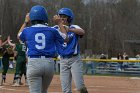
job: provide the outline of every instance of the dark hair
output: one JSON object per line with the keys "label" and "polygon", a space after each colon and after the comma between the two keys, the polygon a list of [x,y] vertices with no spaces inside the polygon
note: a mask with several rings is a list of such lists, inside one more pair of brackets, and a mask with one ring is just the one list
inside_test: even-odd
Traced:
{"label": "dark hair", "polygon": [[46,22],[42,20],[35,20],[31,21],[32,26],[33,25],[38,24],[45,24]]}

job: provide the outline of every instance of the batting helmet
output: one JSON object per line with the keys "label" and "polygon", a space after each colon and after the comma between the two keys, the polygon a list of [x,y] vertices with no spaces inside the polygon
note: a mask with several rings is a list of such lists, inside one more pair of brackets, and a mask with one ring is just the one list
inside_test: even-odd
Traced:
{"label": "batting helmet", "polygon": [[43,6],[37,5],[35,6],[33,6],[30,11],[29,16],[31,21],[38,20],[40,20],[46,22],[48,21],[48,15],[46,10]]}
{"label": "batting helmet", "polygon": [[61,8],[58,12],[59,15],[65,15],[69,17],[68,22],[71,23],[74,17],[73,11],[71,9],[67,8]]}

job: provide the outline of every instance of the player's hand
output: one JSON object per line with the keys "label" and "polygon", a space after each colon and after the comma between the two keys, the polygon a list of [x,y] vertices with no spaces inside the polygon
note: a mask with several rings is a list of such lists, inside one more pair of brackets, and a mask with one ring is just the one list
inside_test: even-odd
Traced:
{"label": "player's hand", "polygon": [[67,32],[69,32],[69,28],[70,30],[69,26],[65,25],[63,25]]}
{"label": "player's hand", "polygon": [[7,40],[10,41],[10,36],[8,36]]}
{"label": "player's hand", "polygon": [[29,13],[27,13],[25,18],[25,22],[28,23],[29,23],[30,19],[29,17]]}
{"label": "player's hand", "polygon": [[62,24],[62,20],[59,15],[55,15],[53,16],[53,20],[58,26],[58,24]]}

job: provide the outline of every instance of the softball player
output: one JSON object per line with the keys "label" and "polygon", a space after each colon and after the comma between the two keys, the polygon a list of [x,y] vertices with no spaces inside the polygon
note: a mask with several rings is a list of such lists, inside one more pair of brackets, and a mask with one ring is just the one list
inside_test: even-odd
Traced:
{"label": "softball player", "polygon": [[18,41],[20,42],[16,44],[12,43],[11,44],[10,37],[9,35],[8,40],[8,44],[13,47],[14,53],[15,53],[16,61],[16,70],[14,80],[15,81],[14,85],[11,86],[20,86],[21,80],[21,75],[24,74],[25,78],[25,85],[27,83],[26,72],[26,48],[25,44],[20,41]]}
{"label": "softball player", "polygon": [[[63,21],[63,25],[64,25],[68,32],[67,33],[69,40],[66,44],[66,41],[63,45],[59,44],[57,47],[58,49],[58,53],[59,53],[61,57],[60,68],[60,76],[62,88],[63,93],[72,93],[71,89],[72,77],[73,79],[75,84],[78,92],[81,93],[88,93],[88,92],[85,86],[83,78],[83,70],[82,72],[83,62],[82,64],[79,48],[78,39],[82,36],[83,36],[85,32],[84,31],[84,30],[77,25],[73,25],[71,24],[73,20],[74,16],[72,10],[68,8],[63,8],[58,11],[58,14]],[[59,29],[59,26],[55,25],[57,26],[54,26],[54,28]]]}
{"label": "softball player", "polygon": [[[18,34],[18,38],[24,42],[26,42],[27,48],[28,61],[27,70],[27,78],[29,83],[29,87],[30,93],[47,93],[48,88],[52,80],[54,73],[54,62],[53,58],[55,57],[56,53],[56,42],[63,44],[64,40],[66,37],[66,32],[62,24],[62,20],[58,17],[55,18],[55,21],[57,21],[59,26],[61,27],[62,32],[64,31],[64,33],[62,33],[63,37],[61,36],[60,35],[57,30],[46,25],[47,20],[48,22],[48,17],[47,12],[43,6],[37,5],[31,8],[29,15],[27,13],[26,17],[25,21],[26,21],[22,26]],[[32,25],[33,26],[24,28],[29,21],[30,20]]]}
{"label": "softball player", "polygon": [[8,70],[9,66],[9,61],[11,56],[13,56],[13,52],[11,47],[8,45],[4,45],[3,48],[3,53],[2,60],[3,68],[2,75],[1,84],[0,85],[4,85],[2,84],[5,83],[6,78],[6,74]]}

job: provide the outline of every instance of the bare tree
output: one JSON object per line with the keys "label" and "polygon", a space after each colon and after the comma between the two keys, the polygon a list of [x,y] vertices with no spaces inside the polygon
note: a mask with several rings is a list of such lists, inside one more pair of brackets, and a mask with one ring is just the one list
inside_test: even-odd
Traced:
{"label": "bare tree", "polygon": [[57,12],[60,8],[65,7],[71,8],[74,12],[74,24],[77,24],[81,26],[86,32],[85,36],[81,39],[80,38],[81,49],[83,54],[85,50],[90,50],[91,52],[96,54],[100,53],[104,53],[109,54],[109,57],[114,56],[120,52],[124,52],[124,51],[132,55],[133,55],[138,52],[140,52],[140,50],[135,50],[138,49],[138,45],[130,44],[124,42],[127,40],[139,40],[140,34],[139,35],[140,23],[140,4],[139,0],[0,0],[0,33],[5,39],[8,35],[12,35],[11,36],[14,41],[18,41],[16,37],[18,31],[21,25],[24,21],[24,18],[26,14],[30,9],[33,5],[38,5],[36,4],[43,5],[47,9],[49,17],[49,25],[53,27],[54,24],[52,20],[53,15],[57,14]]}

